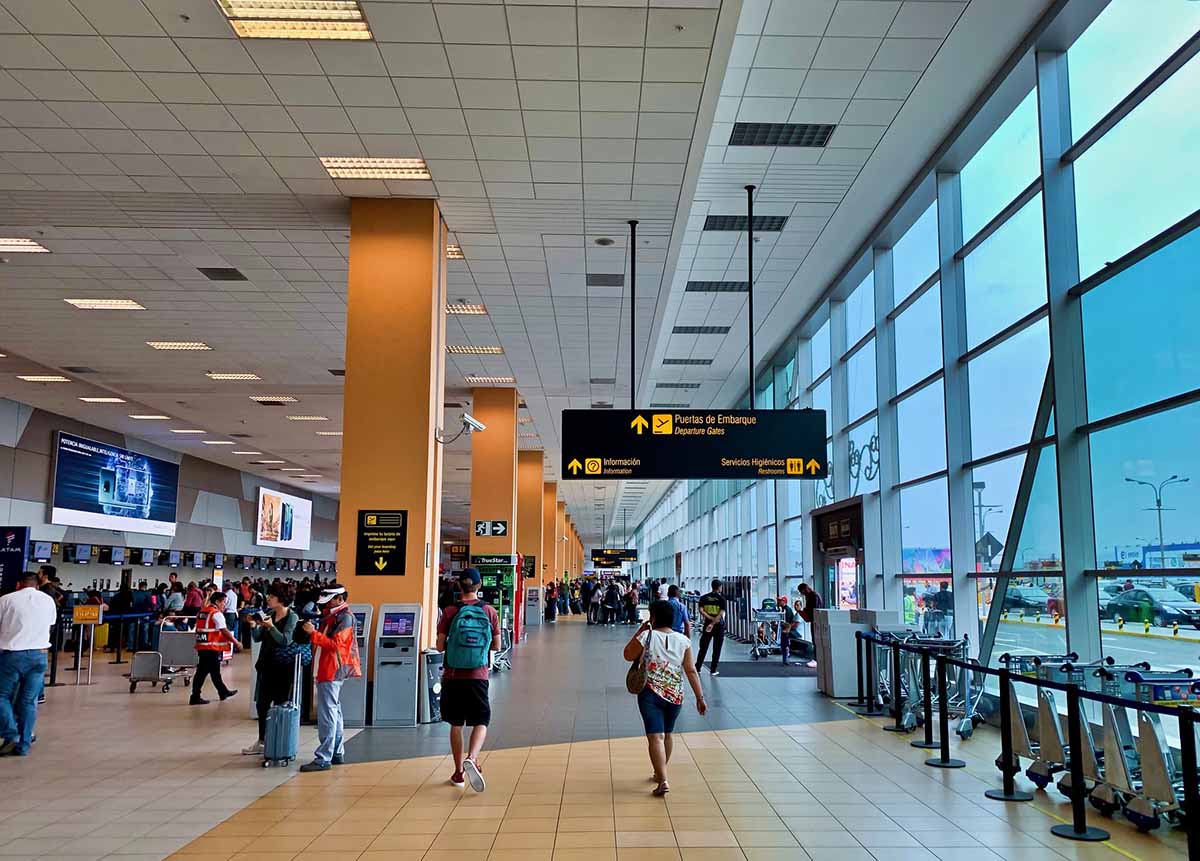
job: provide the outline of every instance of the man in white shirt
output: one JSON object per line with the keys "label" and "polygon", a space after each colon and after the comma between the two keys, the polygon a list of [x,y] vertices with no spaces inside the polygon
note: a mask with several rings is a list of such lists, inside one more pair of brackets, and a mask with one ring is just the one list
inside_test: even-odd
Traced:
{"label": "man in white shirt", "polygon": [[19,581],[17,591],[0,597],[0,755],[24,756],[28,754],[36,723],[38,699],[43,689],[51,630],[57,619],[57,610],[54,600],[39,590],[37,573],[26,572]]}

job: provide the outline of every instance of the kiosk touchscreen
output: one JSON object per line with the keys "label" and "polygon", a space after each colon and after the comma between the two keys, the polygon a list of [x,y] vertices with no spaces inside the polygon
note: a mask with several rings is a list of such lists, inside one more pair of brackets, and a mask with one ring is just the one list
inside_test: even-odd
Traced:
{"label": "kiosk touchscreen", "polygon": [[[343,684],[340,697],[344,724],[350,727],[361,727],[366,725],[367,711],[367,679],[365,673],[357,677],[347,679]],[[370,655],[369,646],[373,606],[365,603],[351,603],[350,609],[355,619],[355,631],[361,667],[369,666]]]}
{"label": "kiosk touchscreen", "polygon": [[376,630],[374,662],[373,709],[373,726],[417,726],[418,682],[420,650],[419,645],[421,610],[420,604],[381,604]]}

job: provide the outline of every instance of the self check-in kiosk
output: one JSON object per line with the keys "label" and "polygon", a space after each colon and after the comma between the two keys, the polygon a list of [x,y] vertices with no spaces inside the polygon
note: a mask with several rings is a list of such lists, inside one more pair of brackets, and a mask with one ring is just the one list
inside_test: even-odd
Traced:
{"label": "self check-in kiosk", "polygon": [[420,650],[419,646],[421,606],[415,603],[403,604],[384,604],[380,607],[375,639],[373,699],[373,726],[413,727],[417,725],[418,685]]}
{"label": "self check-in kiosk", "polygon": [[[341,702],[344,725],[351,727],[361,727],[366,725],[367,711],[367,683],[366,674],[357,677],[346,679],[341,690]],[[373,605],[364,603],[352,603],[350,608],[355,620],[355,633],[361,666],[368,666],[370,659],[370,636],[373,611]]]}

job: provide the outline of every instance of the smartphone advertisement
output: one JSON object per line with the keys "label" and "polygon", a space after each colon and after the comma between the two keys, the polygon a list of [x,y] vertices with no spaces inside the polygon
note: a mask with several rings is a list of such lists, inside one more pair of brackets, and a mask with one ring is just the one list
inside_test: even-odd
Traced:
{"label": "smartphone advertisement", "polygon": [[179,469],[176,464],[111,445],[58,431],[56,439],[51,524],[86,527],[174,537],[176,530],[176,508]]}
{"label": "smartphone advertisement", "polygon": [[310,549],[312,506],[311,501],[280,492],[259,487],[259,494],[256,527],[256,545],[297,550],[306,550]]}

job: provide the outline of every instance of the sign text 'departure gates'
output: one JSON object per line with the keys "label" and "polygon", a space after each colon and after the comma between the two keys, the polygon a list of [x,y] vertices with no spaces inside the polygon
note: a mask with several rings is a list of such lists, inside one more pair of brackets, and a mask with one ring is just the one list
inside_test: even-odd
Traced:
{"label": "sign text 'departure gates'", "polygon": [[820,410],[698,410],[666,412],[623,410],[564,410],[562,415],[563,441],[562,477],[567,480],[628,479],[822,479],[827,478],[825,412]]}

